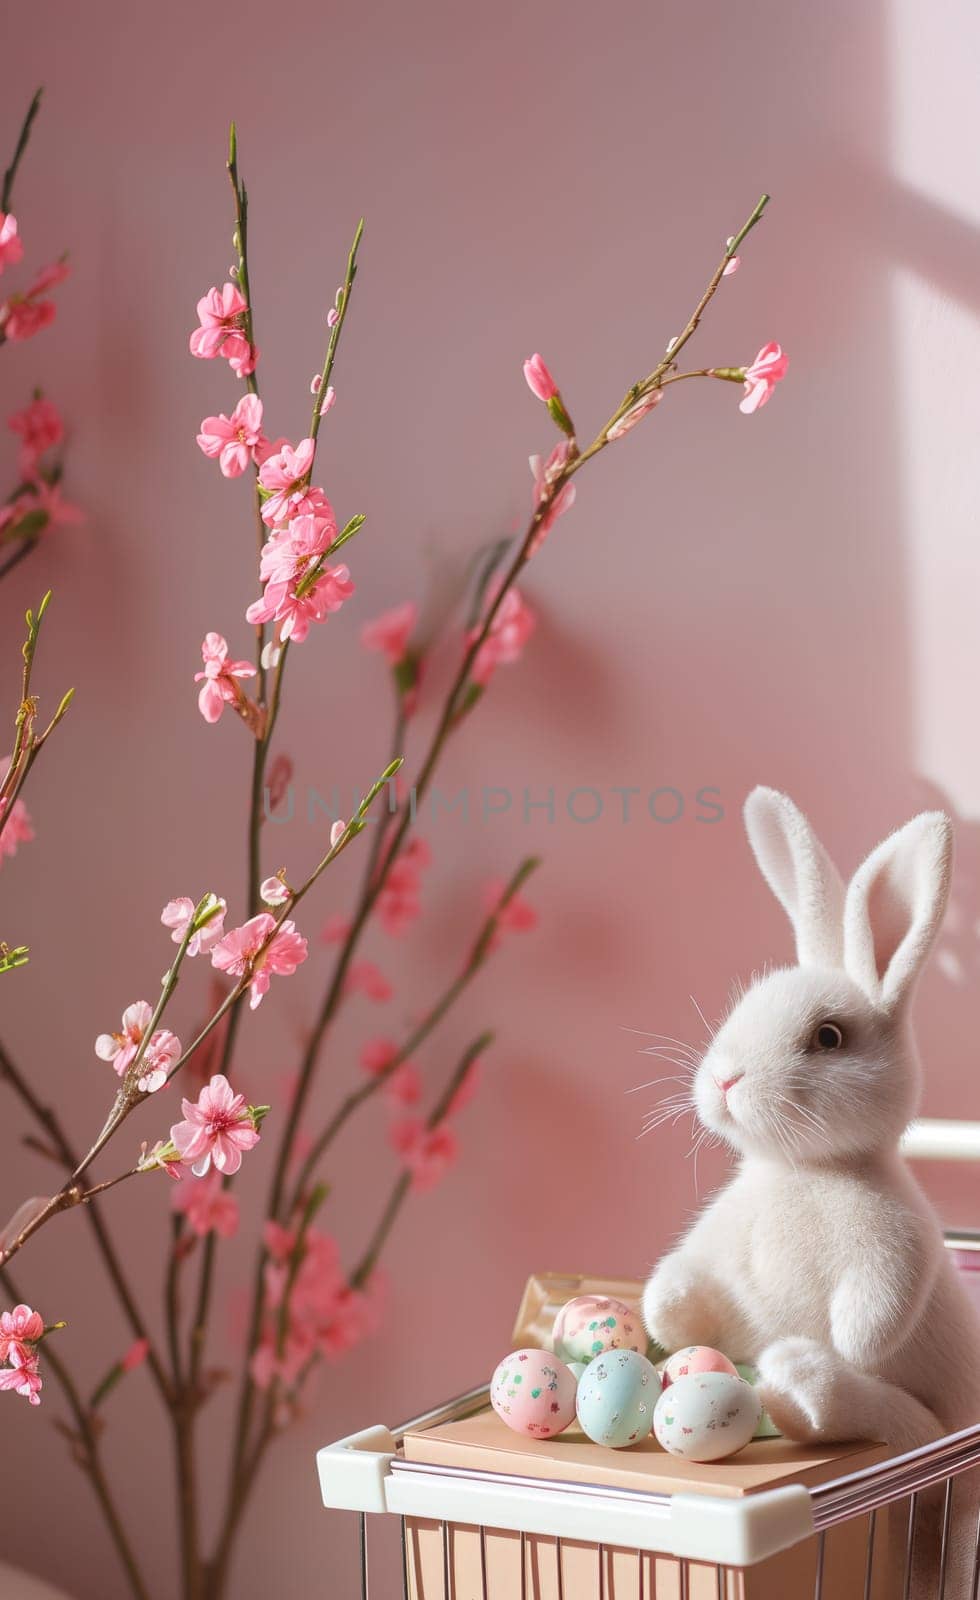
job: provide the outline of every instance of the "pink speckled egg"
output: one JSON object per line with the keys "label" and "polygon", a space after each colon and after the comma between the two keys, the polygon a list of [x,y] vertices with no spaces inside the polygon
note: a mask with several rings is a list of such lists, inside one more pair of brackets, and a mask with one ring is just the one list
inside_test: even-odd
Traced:
{"label": "pink speckled egg", "polygon": [[593,1295],[584,1295],[569,1301],[556,1316],[553,1331],[554,1350],[561,1360],[590,1363],[596,1356],[615,1349],[627,1349],[646,1355],[648,1340],[639,1315],[617,1299]]}
{"label": "pink speckled egg", "polygon": [[705,1346],[686,1347],[673,1354],[661,1368],[662,1385],[665,1389],[682,1377],[710,1372],[719,1372],[739,1377],[737,1367],[721,1351]]}
{"label": "pink speckled egg", "polygon": [[490,1398],[493,1408],[507,1426],[519,1434],[545,1439],[565,1430],[575,1418],[577,1385],[575,1377],[564,1363],[548,1352],[533,1347],[514,1352],[498,1365],[491,1382]]}

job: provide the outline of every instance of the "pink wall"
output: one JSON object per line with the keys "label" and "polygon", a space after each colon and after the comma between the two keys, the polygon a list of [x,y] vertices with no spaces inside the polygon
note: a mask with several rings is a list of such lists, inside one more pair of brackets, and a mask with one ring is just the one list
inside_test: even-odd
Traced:
{"label": "pink wall", "polygon": [[[398,1231],[387,1330],[328,1379],[276,1459],[246,1536],[235,1596],[323,1593],[325,1574],[345,1573],[354,1530],[317,1510],[313,1449],[353,1426],[396,1418],[482,1378],[503,1350],[522,1278],[536,1266],[643,1272],[696,1204],[685,1133],[635,1142],[650,1095],[625,1092],[655,1074],[636,1029],[700,1039],[693,1003],[717,1015],[733,977],[789,952],[786,928],[750,864],[737,813],[746,789],[761,779],[798,794],[848,869],[877,836],[924,804],[951,803],[959,819],[956,929],[919,1002],[931,1113],[980,1117],[975,1028],[980,859],[974,454],[978,257],[973,99],[964,93],[977,18],[956,0],[924,37],[915,5],[636,3],[315,6],[61,5],[42,0],[4,58],[3,148],[36,81],[48,96],[17,196],[24,236],[44,257],[70,243],[75,267],[55,330],[3,356],[5,408],[21,401],[38,375],[71,420],[70,488],[90,520],[50,541],[0,592],[9,706],[20,613],[50,585],[56,590],[39,684],[49,698],[74,681],[78,703],[31,789],[38,843],[3,867],[5,934],[34,946],[32,966],[4,984],[3,1035],[82,1136],[97,1120],[106,1084],[90,1042],[161,970],[157,907],[206,883],[240,895],[244,739],[197,717],[190,678],[207,627],[244,646],[251,538],[244,485],[226,485],[193,444],[199,418],[234,398],[224,366],[193,363],[185,351],[195,301],[231,260],[223,142],[235,115],[252,202],[253,285],[270,431],[300,432],[328,305],[356,216],[367,215],[362,271],[325,438],[326,485],[341,512],[370,514],[353,556],[357,601],[297,658],[282,740],[321,792],[376,771],[387,713],[381,667],[359,654],[356,626],[513,526],[528,501],[527,455],[550,441],[519,374],[526,353],[546,351],[580,417],[597,424],[677,328],[725,239],[766,187],[775,203],[700,338],[705,360],[742,362],[772,336],[792,354],[791,378],[761,417],[741,418],[729,389],[678,392],[646,427],[596,463],[526,586],[542,622],[521,672],[504,673],[447,760],[446,784],[557,790],[559,812],[429,829],[436,852],[424,933],[402,950],[373,933],[369,951],[397,976],[392,1027],[420,1008],[458,954],[483,881],[533,849],[546,858],[534,891],[544,931],[501,954],[425,1061],[434,1073],[484,1024],[500,1032],[481,1107],[464,1122],[465,1162],[444,1188],[414,1203]],[[89,1496],[51,1427],[54,1396],[40,1414],[7,1400],[3,1551],[91,1600],[124,1592]],[[114,1311],[99,1313],[84,1227],[70,1219],[40,1238],[19,1269],[30,1298],[73,1324],[65,1339],[88,1383],[126,1338]],[[170,1593],[172,1531],[154,1511],[172,1470],[147,1383],[133,1379],[106,1445],[126,1505],[144,1518],[146,1558]],[[249,1080],[276,1090],[327,970],[322,953],[247,1026]],[[357,1249],[390,1179],[378,1118],[339,1152],[332,1220]],[[722,790],[721,824],[620,822],[613,785]],[[153,1311],[166,1227],[149,1183],[111,1211]],[[7,1109],[1,1211],[44,1182]],[[352,1079],[352,1048],[378,1020],[358,1001],[337,1030],[336,1083]],[[604,817],[585,826],[562,814],[561,797],[578,785],[604,790]],[[977,1223],[976,1180],[944,1179],[948,1215]],[[280,834],[285,858],[309,860],[314,832],[301,819]],[[268,1145],[242,1191],[257,1225]],[[244,1272],[232,1250],[223,1269],[232,1295]],[[333,878],[309,921],[340,904]],[[702,1159],[701,1194],[721,1169]]]}

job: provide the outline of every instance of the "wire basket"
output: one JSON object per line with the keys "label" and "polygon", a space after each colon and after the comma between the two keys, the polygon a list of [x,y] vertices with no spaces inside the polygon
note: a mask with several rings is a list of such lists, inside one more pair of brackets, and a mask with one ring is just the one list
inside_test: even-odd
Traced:
{"label": "wire basket", "polygon": [[[980,1600],[980,1469],[980,1423],[937,1442],[810,1486],[794,1483],[745,1495],[673,1493],[564,1481],[408,1459],[403,1447],[406,1436],[468,1418],[488,1407],[490,1386],[483,1385],[392,1430],[372,1427],[319,1450],[317,1462],[323,1505],[359,1514],[361,1600],[371,1596],[370,1528],[387,1521],[400,1539],[400,1587],[405,1600],[811,1600]],[[980,1126],[923,1124],[906,1141],[913,1156],[974,1159],[980,1154]],[[961,1263],[980,1262],[980,1232],[946,1234]],[[387,1576],[380,1594],[387,1600],[396,1590]]]}

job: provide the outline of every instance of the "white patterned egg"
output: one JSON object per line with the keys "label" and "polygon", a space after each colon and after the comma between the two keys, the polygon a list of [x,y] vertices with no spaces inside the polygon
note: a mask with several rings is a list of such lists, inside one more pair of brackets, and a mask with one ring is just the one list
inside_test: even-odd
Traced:
{"label": "white patterned egg", "polygon": [[756,1390],[740,1377],[721,1372],[705,1372],[700,1374],[680,1377],[663,1392],[655,1408],[653,1426],[655,1436],[664,1449],[687,1460],[705,1462],[717,1460],[741,1450],[752,1439],[761,1418],[762,1407]]}
{"label": "white patterned egg", "polygon": [[647,1338],[640,1317],[622,1302],[609,1296],[583,1295],[568,1302],[561,1308],[555,1320],[552,1337],[555,1354],[563,1361],[589,1362],[608,1349],[623,1348],[646,1354]]}
{"label": "white patterned egg", "polygon": [[655,1404],[660,1391],[660,1380],[655,1368],[644,1355],[628,1348],[605,1351],[590,1362],[579,1382],[576,1397],[576,1411],[579,1423],[588,1437],[596,1443],[615,1448],[622,1448],[643,1441],[650,1432]]}

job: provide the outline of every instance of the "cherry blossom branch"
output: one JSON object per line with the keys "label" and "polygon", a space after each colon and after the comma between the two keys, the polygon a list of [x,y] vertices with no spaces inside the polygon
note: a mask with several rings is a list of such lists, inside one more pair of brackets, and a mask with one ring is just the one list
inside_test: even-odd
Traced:
{"label": "cherry blossom branch", "polygon": [[51,599],[51,590],[43,598],[36,613],[29,609],[26,613],[27,635],[22,650],[23,665],[20,702],[16,716],[14,745],[7,771],[0,785],[0,834],[9,820],[29,772],[48,738],[66,714],[74,696],[74,689],[69,690],[62,698],[54,715],[41,734],[34,733],[38,710],[37,698],[30,693],[41,625]]}
{"label": "cherry blossom branch", "polygon": [[[68,1433],[74,1445],[75,1458],[89,1477],[101,1507],[112,1539],[127,1575],[134,1600],[149,1600],[149,1593],[113,1498],[100,1454],[98,1433],[89,1410],[85,1406],[65,1364],[52,1348],[45,1345],[46,1363],[60,1385],[75,1421],[77,1434]],[[23,1298],[9,1272],[0,1268],[0,1282],[15,1303],[21,1303]]]}
{"label": "cherry blossom branch", "polygon": [[[171,1392],[164,1368],[150,1339],[145,1324],[126,1281],[118,1256],[98,1207],[90,1204],[85,1208],[101,1258],[134,1336],[148,1343],[148,1364],[163,1398],[167,1400]],[[14,1063],[4,1046],[0,1042],[0,1078],[5,1079],[45,1132],[62,1164],[72,1172],[77,1166],[78,1159],[55,1113],[41,1101]]]}
{"label": "cherry blossom branch", "polygon": [[461,970],[381,1071],[363,1085],[346,1096],[323,1131],[314,1141],[297,1178],[287,1210],[288,1215],[294,1210],[316,1166],[350,1118],[359,1107],[382,1089],[397,1069],[407,1061],[433,1032],[485,964],[502,914],[540,864],[538,858],[526,858],[515,872],[489,915],[484,922]]}
{"label": "cherry blossom branch", "polygon": [[[200,901],[189,921],[172,965],[164,977],[161,995],[102,1130],[63,1188],[42,1206],[0,1250],[0,1267],[4,1266],[38,1230],[59,1213],[81,1204],[87,1196],[79,1180],[136,1106],[150,1097],[147,1091],[139,1090],[140,1065],[153,1033],[178,983],[178,974],[192,937],[219,911],[219,901],[210,893]],[[305,882],[289,895],[240,979],[190,1046],[179,1057],[168,1073],[166,1082],[170,1082],[250,984],[254,970],[273,941],[283,922],[328,868],[366,826],[365,815],[375,799],[402,765],[401,757],[387,766],[359,803],[352,816]],[[152,1164],[141,1163],[112,1180],[106,1187],[152,1169]]]}
{"label": "cherry blossom branch", "polygon": [[[403,1173],[396,1182],[378,1225],[365,1252],[350,1278],[353,1287],[360,1288],[370,1279],[411,1186],[411,1173]],[[465,1051],[427,1120],[427,1130],[432,1131],[444,1121],[455,1096],[478,1057],[484,1053],[494,1041],[494,1034],[486,1030]]]}
{"label": "cherry blossom branch", "polygon": [[43,92],[43,88],[39,87],[34,94],[19,133],[13,157],[3,176],[2,187],[0,191],[0,212],[10,212],[13,193],[13,187],[19,166],[28,144],[34,120],[39,112]]}

